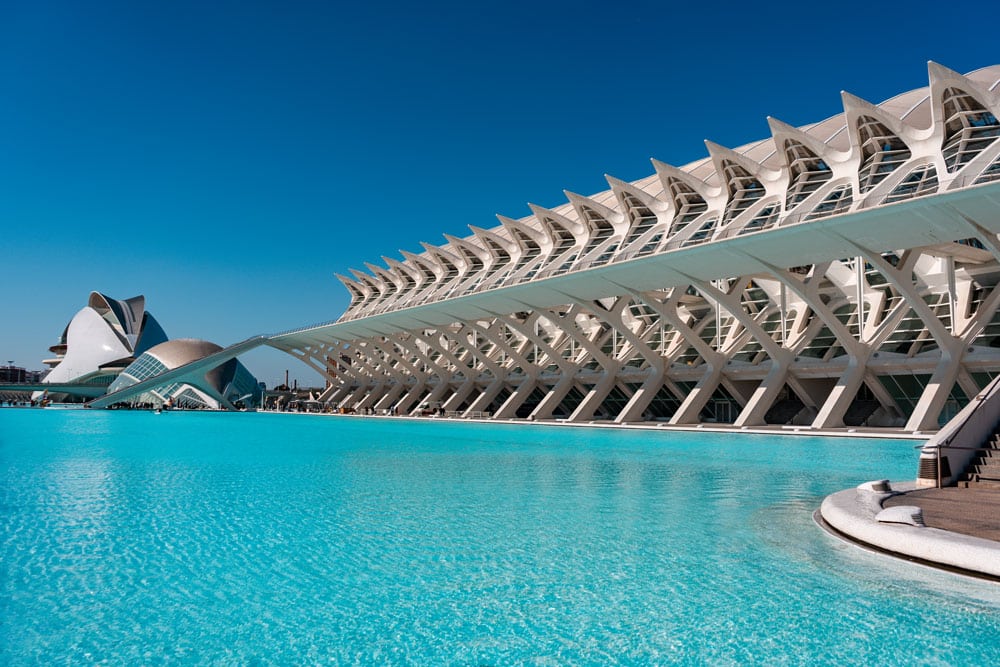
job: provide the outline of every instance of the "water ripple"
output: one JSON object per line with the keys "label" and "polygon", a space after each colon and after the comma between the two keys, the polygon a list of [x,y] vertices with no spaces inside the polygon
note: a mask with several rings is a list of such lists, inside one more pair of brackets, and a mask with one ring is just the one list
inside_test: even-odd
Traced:
{"label": "water ripple", "polygon": [[911,443],[627,433],[262,415],[134,414],[0,410],[0,664],[490,664],[849,663],[986,664],[1000,660],[1000,592],[835,543],[812,524],[811,514],[824,494],[876,476],[912,476]]}

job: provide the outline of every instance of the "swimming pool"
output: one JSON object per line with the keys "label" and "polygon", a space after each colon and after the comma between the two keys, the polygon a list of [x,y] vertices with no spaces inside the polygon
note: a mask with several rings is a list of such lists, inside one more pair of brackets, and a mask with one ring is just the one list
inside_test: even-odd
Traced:
{"label": "swimming pool", "polygon": [[916,456],[911,441],[632,431],[268,414],[168,413],[0,409],[0,574],[0,663],[227,663],[231,664],[374,663],[450,664],[851,663],[990,664],[1000,660],[1000,587],[912,565],[845,545],[817,529],[810,516],[826,494],[878,477],[911,478]]}

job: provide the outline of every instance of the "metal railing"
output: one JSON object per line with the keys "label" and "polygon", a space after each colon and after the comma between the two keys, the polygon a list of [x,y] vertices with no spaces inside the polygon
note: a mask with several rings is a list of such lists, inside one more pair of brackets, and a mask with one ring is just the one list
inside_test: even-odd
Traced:
{"label": "metal railing", "polygon": [[[994,447],[971,447],[953,446],[942,443],[933,447],[936,451],[936,488],[943,488],[942,479],[941,450],[945,449],[963,451],[988,451],[994,449]],[[918,449],[925,447],[921,445],[916,447]]]}
{"label": "metal railing", "polygon": [[[998,375],[969,403],[979,406],[992,396],[1000,384],[1000,375]],[[978,407],[968,411],[954,432],[945,439],[938,447],[945,446],[949,446],[962,432],[968,425],[973,415],[975,415],[979,408]],[[995,433],[998,424],[996,423],[992,426]]]}
{"label": "metal railing", "polygon": [[[942,479],[941,452],[945,449],[959,451],[983,451],[993,449],[993,447],[970,447],[951,444],[963,434],[985,402],[994,396],[1000,383],[1000,376],[996,376],[964,409],[964,415],[959,423],[955,426],[953,431],[942,441],[932,445],[928,444],[917,446],[924,451],[933,449],[936,457],[936,476],[937,488],[942,488]],[[996,434],[1000,422],[994,422],[988,433]]]}

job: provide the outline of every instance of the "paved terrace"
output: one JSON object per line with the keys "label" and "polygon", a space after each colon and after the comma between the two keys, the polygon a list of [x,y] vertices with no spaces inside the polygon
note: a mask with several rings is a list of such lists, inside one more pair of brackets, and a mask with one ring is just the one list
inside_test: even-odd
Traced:
{"label": "paved terrace", "polygon": [[916,506],[922,508],[925,526],[961,534],[1000,542],[1000,489],[946,487],[939,489],[933,488],[910,491],[890,498],[883,503],[883,507],[906,506]]}

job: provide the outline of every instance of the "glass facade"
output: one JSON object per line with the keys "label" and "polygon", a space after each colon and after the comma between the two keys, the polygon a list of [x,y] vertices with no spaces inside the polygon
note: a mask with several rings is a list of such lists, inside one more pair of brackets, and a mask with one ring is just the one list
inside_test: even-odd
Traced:
{"label": "glass facade", "polygon": [[[133,404],[149,404],[159,407],[172,399],[175,406],[189,408],[215,408],[220,407],[212,394],[222,395],[230,402],[240,402],[244,405],[255,405],[259,402],[260,394],[257,380],[242,363],[237,361],[226,366],[232,368],[231,377],[223,378],[221,387],[198,387],[186,382],[173,381],[152,388],[138,395],[129,397],[122,402]],[[110,393],[132,386],[143,381],[157,376],[171,369],[156,357],[155,349],[142,355],[122,372],[109,388]]]}

